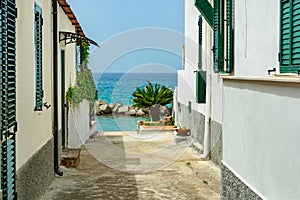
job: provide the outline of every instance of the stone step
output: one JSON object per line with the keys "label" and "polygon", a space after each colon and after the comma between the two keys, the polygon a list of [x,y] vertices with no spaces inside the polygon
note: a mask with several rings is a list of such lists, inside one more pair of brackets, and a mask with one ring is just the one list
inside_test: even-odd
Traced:
{"label": "stone step", "polygon": [[65,150],[64,148],[61,154],[61,165],[62,165],[68,168],[74,168],[78,167],[78,166],[80,162],[80,154],[81,150],[80,148],[72,149],[66,148]]}

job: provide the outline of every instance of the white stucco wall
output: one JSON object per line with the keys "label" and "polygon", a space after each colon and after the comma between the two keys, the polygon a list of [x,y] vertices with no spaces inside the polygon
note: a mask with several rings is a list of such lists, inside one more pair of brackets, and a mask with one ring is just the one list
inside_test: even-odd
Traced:
{"label": "white stucco wall", "polygon": [[[44,107],[42,112],[34,112],[35,102],[35,67],[34,32],[34,0],[27,0],[25,1],[17,1],[18,14],[17,23],[17,74],[17,119],[18,123],[17,144],[17,170],[35,153],[52,137],[52,110],[53,106],[48,110]],[[52,36],[51,26],[52,28],[51,11],[51,1],[37,0],[38,5],[42,7],[44,20],[43,33],[43,77],[44,101],[51,105],[52,103],[52,50],[52,44],[51,40]]]}
{"label": "white stucco wall", "polygon": [[300,195],[300,181],[299,177],[300,161],[299,157],[300,151],[300,136],[299,132],[300,128],[299,118],[300,108],[300,84],[266,82],[244,81],[228,81],[224,80],[224,101],[223,146],[223,161],[234,171],[253,189],[263,195],[266,199],[279,200],[285,199],[294,200],[299,199]]}
{"label": "white stucco wall", "polygon": [[[53,137],[52,126],[53,120],[53,91],[52,70],[53,61],[52,22],[52,2],[47,0],[28,0],[24,1],[18,0],[17,3],[18,12],[16,41],[17,39],[17,119],[18,123],[17,144],[17,170],[25,164],[30,158],[36,152]],[[49,109],[43,108],[43,111],[34,111],[35,103],[35,62],[34,31],[34,5],[35,1],[42,8],[43,16],[43,76],[44,102],[48,102],[49,105],[52,105]],[[75,44],[64,47],[66,50],[66,90],[70,83],[74,83],[76,75],[76,67]],[[66,31],[75,31],[75,29],[70,22],[64,13],[60,8],[59,13],[59,29],[62,29]],[[60,72],[60,50],[58,63]]]}
{"label": "white stucco wall", "polygon": [[280,5],[280,1],[274,0],[243,0],[241,1],[235,1],[235,44],[234,55],[235,59],[234,66],[234,74],[238,76],[243,76],[268,75],[268,69],[276,68],[279,72],[278,51],[279,53],[279,35]]}
{"label": "white stucco wall", "polygon": [[80,148],[86,141],[92,133],[90,130],[89,115],[89,102],[85,100],[79,104],[80,105],[74,107],[70,106],[68,116],[68,148]]}
{"label": "white stucco wall", "polygon": [[[196,75],[194,71],[198,70],[198,39],[199,33],[198,22],[200,13],[198,9],[194,6],[194,1],[186,0],[185,3],[185,52],[184,69],[178,71],[178,102],[188,106],[189,100],[192,104],[192,109],[197,111],[205,115],[205,104],[200,104],[196,103]],[[218,74],[212,72],[212,119],[217,122],[222,123],[222,79],[220,79]],[[213,61],[212,63],[213,55],[211,50],[213,45],[212,42],[212,30],[203,17],[203,27],[202,31],[203,35],[202,47],[202,66],[203,70],[207,70],[208,66],[212,69]]]}
{"label": "white stucco wall", "polygon": [[[58,48],[58,65],[59,69],[61,69],[61,50],[65,50],[65,88],[63,88],[63,89],[66,93],[70,85],[74,86],[76,78],[76,43],[73,43],[65,45],[64,41],[59,43]],[[63,31],[76,33],[75,26],[73,26],[71,22],[61,7],[58,7],[58,31]],[[61,129],[61,101],[59,101],[59,113],[58,111],[59,117],[59,129]],[[59,80],[58,82],[59,90],[60,91],[61,87],[61,71],[62,70],[58,70],[58,74]],[[58,97],[61,98],[61,93],[59,92],[59,93]]]}

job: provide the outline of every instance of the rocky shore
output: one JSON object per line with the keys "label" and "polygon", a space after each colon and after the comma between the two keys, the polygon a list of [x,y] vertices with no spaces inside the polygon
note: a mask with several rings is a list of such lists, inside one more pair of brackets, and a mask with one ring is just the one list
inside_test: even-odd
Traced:
{"label": "rocky shore", "polygon": [[[102,100],[98,100],[95,104],[95,115],[98,116],[112,114],[122,115],[135,116],[139,117],[141,116],[145,116],[149,115],[149,108],[142,108],[142,109],[131,106],[123,105],[123,104],[119,102],[115,103],[111,103],[109,104],[106,102]],[[161,110],[163,116],[169,116],[171,112],[170,111],[166,106],[161,106],[160,110]]]}
{"label": "rocky shore", "polygon": [[109,114],[130,115],[128,116],[144,116],[149,115],[149,109],[147,108],[140,109],[132,107],[132,106],[123,105],[123,104],[119,102],[115,103],[111,103],[109,104],[106,102],[102,100],[98,100],[95,104],[95,113],[97,116]]}

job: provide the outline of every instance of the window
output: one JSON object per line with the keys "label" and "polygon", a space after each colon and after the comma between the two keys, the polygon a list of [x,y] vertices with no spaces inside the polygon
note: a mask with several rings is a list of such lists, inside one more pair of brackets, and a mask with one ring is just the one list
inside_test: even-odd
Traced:
{"label": "window", "polygon": [[227,33],[226,37],[227,43],[226,62],[226,67],[225,71],[226,73],[230,73],[233,71],[234,59],[234,37],[233,39],[234,33],[234,23],[233,25],[234,20],[233,13],[234,13],[233,8],[233,1],[235,0],[227,0],[226,7],[226,29]]}
{"label": "window", "polygon": [[198,66],[198,70],[196,73],[196,102],[199,103],[205,103],[206,101],[206,73],[202,68],[202,38],[203,40],[202,33],[202,27],[203,19],[201,15],[199,17],[198,25],[199,31],[199,35],[198,39],[199,41],[198,45],[199,47],[198,54],[199,52],[198,58],[199,56]]}
{"label": "window", "polygon": [[297,73],[300,69],[300,0],[281,0],[280,29],[280,73]]}
{"label": "window", "polygon": [[215,72],[219,72],[223,70],[224,68],[224,7],[223,0],[214,0],[214,23],[213,27],[214,35],[214,44],[213,48],[214,56],[214,70]]}
{"label": "window", "polygon": [[[214,71],[222,73],[231,73],[233,69],[233,65],[234,45],[233,47],[234,39],[234,24],[233,26],[234,18],[233,10],[234,0],[214,0],[214,6],[213,8],[207,0],[196,0],[195,5],[201,13],[209,25],[213,28],[214,36],[213,46],[214,60]],[[225,18],[224,13],[225,3],[226,1],[226,20],[223,19]],[[224,21],[226,21],[226,29],[224,25]],[[224,52],[226,49],[226,59],[224,54]],[[226,32],[226,38],[224,37]],[[226,65],[224,64],[226,60]]]}
{"label": "window", "polygon": [[35,42],[35,110],[37,111],[41,111],[43,106],[43,83],[42,64],[42,28],[43,22],[42,13],[42,9],[36,3],[35,6],[35,22],[34,26]]}
{"label": "window", "polygon": [[195,5],[200,12],[201,14],[205,19],[210,26],[213,27],[214,19],[214,9],[211,5],[208,0],[196,0],[195,3]]}
{"label": "window", "polygon": [[[214,0],[214,24],[213,28],[214,32],[214,45],[213,49],[214,53],[214,71],[222,73],[231,73],[233,69],[233,60],[234,48],[233,43],[234,39],[233,37],[234,33],[233,18],[233,0],[226,0],[226,11],[226,16],[224,15],[225,7],[224,3],[225,1],[221,0]],[[224,26],[224,21],[226,21],[226,26]],[[225,49],[226,51],[226,58],[225,55]],[[226,30],[226,35],[225,33]]]}
{"label": "window", "polygon": [[1,199],[16,199],[16,143],[15,138],[17,129],[16,114],[16,9],[15,0],[1,0],[0,3],[0,64],[0,78],[1,82],[0,87],[1,92],[0,111],[1,119],[0,123],[1,133],[1,192],[2,196]]}
{"label": "window", "polygon": [[199,28],[198,35],[198,49],[199,47],[198,54],[198,68],[199,70],[202,69],[202,38],[203,40],[202,31],[202,24],[203,22],[201,14],[199,17],[198,24],[198,30]]}

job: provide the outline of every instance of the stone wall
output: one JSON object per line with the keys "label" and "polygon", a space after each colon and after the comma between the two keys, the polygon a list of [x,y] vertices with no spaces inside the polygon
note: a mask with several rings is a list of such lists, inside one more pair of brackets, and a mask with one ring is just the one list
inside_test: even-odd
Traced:
{"label": "stone wall", "polygon": [[[192,109],[190,110],[188,106],[184,105],[185,104],[178,103],[177,107],[178,125],[178,126],[190,128],[192,136],[191,141],[193,145],[199,153],[203,153],[204,130],[205,128],[205,116],[199,112],[196,111]],[[215,121],[211,120],[211,144],[212,148],[211,153],[211,158],[216,164],[220,165],[220,163],[222,159],[222,125]]]}
{"label": "stone wall", "polygon": [[53,151],[53,138],[51,138],[45,145],[41,147],[39,151],[34,154],[17,172],[17,184],[18,200],[29,200],[36,199],[42,196],[46,190],[51,184],[54,178],[54,169],[53,162],[54,164],[53,156],[54,152]]}
{"label": "stone wall", "polygon": [[221,163],[221,199],[224,200],[234,199],[243,200],[262,200],[262,198],[260,197],[254,192],[243,182],[234,174],[231,170]]}
{"label": "stone wall", "polygon": [[211,157],[212,161],[219,165],[221,164],[221,160],[223,159],[222,142],[222,125],[215,121],[211,120],[211,148],[212,146],[211,153]]}

